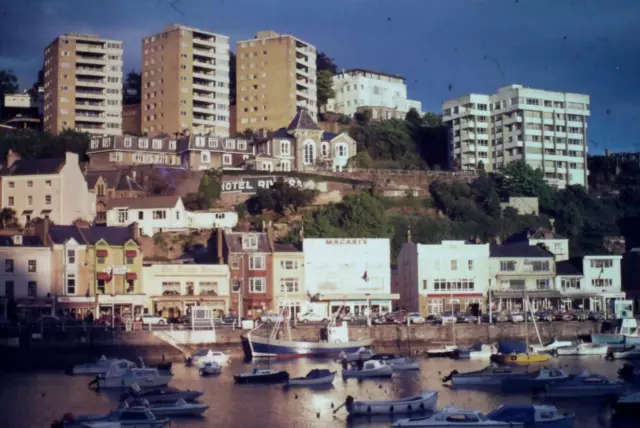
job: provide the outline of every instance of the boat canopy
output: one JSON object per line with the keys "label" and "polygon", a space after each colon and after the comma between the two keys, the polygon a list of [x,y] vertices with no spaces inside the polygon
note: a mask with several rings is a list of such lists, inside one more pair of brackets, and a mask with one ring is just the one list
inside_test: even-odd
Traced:
{"label": "boat canopy", "polygon": [[506,422],[517,422],[527,424],[533,424],[535,421],[536,408],[532,405],[510,405],[502,405],[486,415],[489,420],[492,420]]}
{"label": "boat canopy", "polygon": [[526,345],[525,343],[517,341],[499,341],[498,344],[498,352],[501,354],[509,354],[514,353],[519,354],[527,352]]}

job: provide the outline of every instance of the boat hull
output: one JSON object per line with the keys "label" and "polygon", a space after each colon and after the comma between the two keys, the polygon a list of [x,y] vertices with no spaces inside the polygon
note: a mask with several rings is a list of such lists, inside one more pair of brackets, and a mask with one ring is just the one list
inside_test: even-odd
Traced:
{"label": "boat hull", "polygon": [[370,370],[342,370],[342,377],[346,379],[347,378],[378,378],[391,377],[393,373],[393,367],[389,366],[378,368]]}
{"label": "boat hull", "polygon": [[156,377],[140,378],[142,377],[130,378],[119,378],[121,377],[109,378],[99,377],[96,379],[98,388],[124,388],[132,386],[134,384],[138,384],[141,388],[156,387],[167,386],[172,379],[172,375],[160,375]]}
{"label": "boat hull", "polygon": [[258,336],[247,336],[243,335],[241,338],[243,349],[246,359],[261,358],[284,358],[307,357],[337,357],[343,352],[346,354],[355,353],[361,348],[365,348],[371,346],[373,339],[362,340],[343,343],[309,342],[281,340],[272,340]]}
{"label": "boat hull", "polygon": [[147,420],[140,420],[120,421],[109,417],[99,416],[81,416],[71,421],[65,421],[64,428],[83,428],[85,423],[104,422],[119,422],[121,427],[122,428],[160,428],[164,427],[169,423],[169,419],[159,419],[151,421]]}
{"label": "boat hull", "polygon": [[92,364],[81,364],[79,365],[73,366],[72,371],[73,375],[98,375],[105,374],[109,370],[109,366]]}
{"label": "boat hull", "polygon": [[560,384],[548,384],[546,387],[546,396],[552,398],[568,398],[599,397],[620,396],[624,394],[627,388],[625,384],[605,385],[595,385],[591,387],[577,386],[563,386]]}
{"label": "boat hull", "polygon": [[434,412],[437,404],[438,392],[434,392],[406,399],[385,401],[354,402],[350,403],[348,398],[346,406],[348,413],[355,416],[374,415],[378,415],[407,414],[421,412]]}
{"label": "boat hull", "polygon": [[631,335],[628,335],[624,336],[624,344],[629,345],[640,345],[640,336],[634,336],[636,335],[630,336]]}
{"label": "boat hull", "polygon": [[293,386],[309,386],[328,385],[333,384],[335,377],[336,373],[334,371],[331,375],[319,378],[312,379],[306,378],[290,378],[287,383],[288,385]]}
{"label": "boat hull", "polygon": [[589,356],[593,355],[602,356],[606,356],[608,349],[608,345],[599,344],[595,344],[583,344],[575,346],[560,348],[556,350],[558,356]]}
{"label": "boat hull", "polygon": [[237,384],[266,384],[281,383],[286,382],[289,378],[289,374],[286,372],[279,372],[277,373],[262,375],[242,376],[238,375],[234,376],[234,379]]}
{"label": "boat hull", "polygon": [[198,416],[203,414],[210,406],[197,404],[192,404],[184,407],[172,406],[163,407],[159,406],[151,406],[150,409],[156,417],[186,416]]}
{"label": "boat hull", "polygon": [[403,371],[420,370],[420,366],[418,362],[410,361],[404,361],[406,362],[389,363],[395,372],[396,371]]}
{"label": "boat hull", "polygon": [[592,334],[591,339],[592,343],[603,344],[619,344],[624,342],[625,336],[621,334],[608,334],[603,333],[599,334]]}
{"label": "boat hull", "polygon": [[158,403],[170,403],[175,402],[180,399],[182,399],[188,402],[194,401],[204,394],[199,391],[180,391],[178,392],[169,392],[163,393],[159,392],[154,394],[152,393],[147,395],[143,394],[139,395],[126,394],[122,396],[121,400],[128,399],[134,399],[145,400],[151,404]]}
{"label": "boat hull", "polygon": [[531,364],[544,363],[548,361],[550,357],[548,354],[513,354],[509,355],[497,354],[491,356],[491,361],[494,361],[500,364]]}

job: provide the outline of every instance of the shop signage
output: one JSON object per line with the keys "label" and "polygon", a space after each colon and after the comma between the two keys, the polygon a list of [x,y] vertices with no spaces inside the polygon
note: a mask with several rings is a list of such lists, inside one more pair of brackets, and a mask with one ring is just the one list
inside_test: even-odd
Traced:
{"label": "shop signage", "polygon": [[144,305],[146,296],[144,295],[114,295],[116,296],[108,295],[98,295],[98,304],[115,304],[138,305]]}
{"label": "shop signage", "polygon": [[110,267],[104,268],[103,273],[108,273],[112,272],[113,275],[124,275],[129,272],[129,268],[128,268],[124,265],[111,265]]}
{"label": "shop signage", "polygon": [[284,177],[266,176],[264,177],[242,177],[232,180],[223,180],[222,185],[221,183],[223,193],[232,193],[236,192],[240,193],[253,194],[259,189],[269,189],[278,179],[282,179],[291,186],[298,187],[302,187],[302,182],[300,179],[289,177]]}
{"label": "shop signage", "polygon": [[366,245],[367,243],[367,239],[327,239],[326,242],[327,245]]}
{"label": "shop signage", "polygon": [[95,301],[95,297],[91,296],[87,297],[88,296],[59,296],[61,297],[57,297],[57,301],[61,303],[94,303]]}

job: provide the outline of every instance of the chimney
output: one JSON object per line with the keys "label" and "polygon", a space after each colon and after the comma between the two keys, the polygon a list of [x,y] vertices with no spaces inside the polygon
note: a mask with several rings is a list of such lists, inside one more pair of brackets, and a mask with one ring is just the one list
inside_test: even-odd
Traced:
{"label": "chimney", "polygon": [[140,238],[141,238],[140,234],[140,230],[138,222],[134,222],[129,225],[130,233],[131,238],[137,242],[140,242]]}
{"label": "chimney", "polygon": [[554,237],[556,233],[555,224],[555,220],[556,219],[552,218],[548,221],[550,221],[551,229],[552,233],[553,231]]}
{"label": "chimney", "polygon": [[216,232],[217,258],[217,264],[221,264],[220,265],[224,264],[223,255],[223,247],[222,242],[223,238],[222,229],[217,227]]}
{"label": "chimney", "polygon": [[34,226],[35,235],[41,240],[44,246],[50,246],[49,231],[49,218],[44,218],[37,222]]}
{"label": "chimney", "polygon": [[272,252],[275,250],[275,238],[271,222],[269,222],[269,224],[266,230],[268,240],[270,248]]}
{"label": "chimney", "polygon": [[21,159],[20,154],[10,149],[7,154],[7,168],[11,167],[17,161]]}
{"label": "chimney", "polygon": [[266,229],[266,221],[264,220],[262,220],[262,229],[260,230],[265,231]]}
{"label": "chimney", "polygon": [[498,245],[501,245],[502,244],[502,240],[501,240],[500,236],[497,236],[494,241],[496,241],[494,242]]}

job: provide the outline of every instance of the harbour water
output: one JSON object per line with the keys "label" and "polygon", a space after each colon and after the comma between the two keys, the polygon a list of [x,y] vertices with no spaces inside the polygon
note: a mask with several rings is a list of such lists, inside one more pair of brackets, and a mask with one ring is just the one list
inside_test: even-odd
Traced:
{"label": "harbour water", "polygon": [[[429,390],[439,391],[438,407],[454,406],[487,412],[503,403],[543,403],[542,399],[528,395],[507,395],[499,392],[457,389],[444,386],[440,379],[454,369],[461,372],[479,369],[487,365],[488,361],[458,361],[446,359],[427,359],[420,356],[421,372],[396,373],[391,380],[341,380],[339,363],[326,360],[300,360],[270,363],[271,368],[288,370],[292,377],[305,375],[311,368],[326,368],[339,371],[333,386],[328,389],[285,388],[281,386],[234,385],[233,374],[247,371],[256,366],[266,367],[268,363],[250,364],[235,361],[217,377],[200,377],[197,368],[174,363],[174,378],[171,385],[183,389],[203,390],[205,394],[200,400],[211,406],[201,419],[172,419],[172,428],[237,427],[247,428],[276,427],[342,427],[361,426],[390,427],[393,420],[388,418],[372,420],[348,418],[344,408],[334,414],[331,406],[338,407],[349,394],[359,400],[398,398]],[[77,415],[106,413],[117,406],[120,391],[95,391],[88,388],[91,377],[72,377],[60,372],[51,371],[13,374],[9,373],[0,374],[0,408],[2,412],[2,426],[9,428],[49,428],[52,421],[60,418],[66,411]],[[563,412],[576,414],[575,428],[620,427],[612,422],[610,409],[607,403],[600,400],[577,399],[552,401]],[[571,374],[585,370],[615,378],[623,363],[607,361],[601,358],[565,358],[553,359],[551,365],[565,367]]]}

